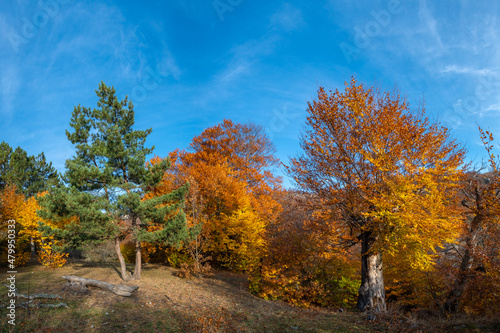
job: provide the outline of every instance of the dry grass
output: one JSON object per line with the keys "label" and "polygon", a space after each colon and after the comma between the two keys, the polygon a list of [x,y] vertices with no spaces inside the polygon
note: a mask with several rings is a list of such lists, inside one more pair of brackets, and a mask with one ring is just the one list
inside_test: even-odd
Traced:
{"label": "dry grass", "polygon": [[[348,311],[341,313],[332,310],[318,309],[307,310],[291,306],[281,302],[268,301],[255,297],[248,292],[245,275],[221,271],[216,272],[214,278],[185,280],[175,276],[178,270],[160,265],[149,265],[144,267],[142,280],[124,283],[119,277],[117,265],[103,264],[91,264],[84,262],[72,262],[66,266],[56,270],[34,265],[18,269],[16,285],[20,293],[48,293],[61,295],[68,308],[53,309],[41,308],[28,310],[20,308],[16,309],[16,327],[7,324],[6,309],[0,309],[0,332],[207,332],[364,332],[387,331],[434,331],[433,326],[426,326],[414,319],[394,314],[368,321],[366,315]],[[139,291],[131,297],[120,297],[103,290],[91,287],[91,295],[74,295],[61,289],[65,281],[59,277],[72,274],[117,284],[121,283],[139,285]],[[482,326],[465,326],[464,322],[456,326],[461,332],[483,330],[494,331],[494,327],[489,321]],[[7,289],[1,285],[2,290],[0,297],[1,304],[7,304]],[[452,327],[440,324],[444,331]]]}

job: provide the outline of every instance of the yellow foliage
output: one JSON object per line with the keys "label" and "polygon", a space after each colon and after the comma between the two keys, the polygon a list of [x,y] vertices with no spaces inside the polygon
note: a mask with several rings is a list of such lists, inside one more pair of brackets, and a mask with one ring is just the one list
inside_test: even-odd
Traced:
{"label": "yellow foliage", "polygon": [[[0,194],[0,216],[1,214],[0,223],[1,241],[3,247],[7,248],[6,235],[7,237],[7,226],[9,220],[15,220],[16,239],[15,254],[15,261],[14,266],[19,267],[24,265],[30,260],[30,251],[29,238],[22,235],[23,227],[20,221],[20,215],[24,207],[24,197],[22,194],[18,193],[15,186],[7,186]],[[2,256],[0,259],[2,263],[8,263],[8,251],[2,251]]]}
{"label": "yellow foliage", "polygon": [[38,222],[43,220],[37,215],[37,211],[40,207],[35,197],[31,197],[23,201],[22,206],[19,212],[18,217],[18,221],[23,227],[19,234],[21,235],[25,235],[31,239],[41,240],[42,236],[38,229]]}
{"label": "yellow foliage", "polygon": [[52,237],[44,237],[39,240],[39,244],[38,257],[40,263],[45,266],[52,268],[59,268],[63,266],[67,262],[66,258],[68,257],[68,253],[59,253],[54,250],[54,246],[61,245],[60,242],[55,241]]}
{"label": "yellow foliage", "polygon": [[209,251],[215,254],[222,265],[239,270],[246,270],[259,259],[264,244],[263,233],[266,225],[250,207],[244,207],[237,210],[229,216],[223,215],[220,220],[216,219],[211,221],[212,230],[208,247]]}
{"label": "yellow foliage", "polygon": [[[38,259],[42,265],[54,268],[61,267],[65,264],[68,254],[62,254],[53,250],[53,245],[61,245],[50,237],[43,237],[38,230],[39,222],[43,223],[50,226],[54,226],[53,222],[42,219],[36,214],[40,207],[35,197],[25,198],[23,194],[17,193],[15,186],[7,186],[5,190],[0,195],[0,199],[2,202],[0,214],[2,215],[2,230],[8,218],[16,221],[16,229],[17,233],[16,244],[16,266],[21,266],[28,262],[31,256],[30,245],[31,241],[38,245]],[[62,221],[62,223],[69,223],[72,219],[68,221]],[[1,258],[2,262],[6,262],[6,258]],[[40,193],[41,197],[46,193]]]}

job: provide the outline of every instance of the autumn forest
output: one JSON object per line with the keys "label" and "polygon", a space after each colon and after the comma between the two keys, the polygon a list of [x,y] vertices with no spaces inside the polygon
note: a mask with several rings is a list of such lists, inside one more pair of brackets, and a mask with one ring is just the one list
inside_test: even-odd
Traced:
{"label": "autumn forest", "polygon": [[[13,148],[6,141],[0,144],[0,241],[2,269],[41,267],[54,273],[75,262],[109,262],[117,269],[106,268],[126,285],[139,283],[150,264],[174,268],[177,278],[192,281],[211,279],[218,271],[239,274],[247,280],[243,291],[269,302],[284,302],[294,307],[339,312],[351,312],[364,316],[385,318],[397,308],[400,316],[429,314],[438,317],[469,316],[473,318],[498,317],[500,297],[500,172],[498,144],[484,124],[478,123],[477,136],[484,146],[484,158],[480,161],[467,161],[465,144],[452,137],[448,128],[428,117],[424,106],[414,107],[396,91],[387,92],[353,78],[333,92],[320,87],[314,100],[304,101],[307,114],[296,155],[283,162],[276,157],[276,148],[260,124],[240,123],[227,119],[193,137],[188,147],[176,149],[167,156],[157,156],[146,139],[154,129],[135,128],[133,100],[119,100],[115,89],[102,82],[96,91],[98,102],[96,107],[75,106],[65,135],[76,152],[66,161],[64,172],[57,171],[42,153],[32,157],[21,147]],[[283,170],[294,187],[286,188],[276,170]],[[15,223],[15,242],[10,242],[11,227]]]}

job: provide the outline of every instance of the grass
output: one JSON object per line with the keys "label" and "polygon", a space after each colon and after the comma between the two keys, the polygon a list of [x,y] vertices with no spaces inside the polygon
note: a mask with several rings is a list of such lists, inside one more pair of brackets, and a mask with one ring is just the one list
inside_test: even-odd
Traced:
{"label": "grass", "polygon": [[[176,276],[177,269],[159,265],[146,265],[143,269],[143,277],[140,281],[124,282],[119,278],[118,265],[72,262],[60,269],[51,269],[37,265],[19,268],[16,277],[16,286],[20,293],[47,293],[60,295],[68,308],[36,308],[28,310],[21,308],[16,308],[16,327],[7,323],[7,308],[0,309],[0,332],[192,332],[344,332],[423,331],[495,332],[495,322],[483,321],[474,323],[466,319],[459,321],[441,319],[438,325],[400,315],[387,315],[368,322],[366,314],[348,311],[340,313],[333,309],[302,309],[280,302],[263,300],[248,293],[246,278],[243,274],[218,271],[213,278],[185,280]],[[123,297],[92,287],[90,295],[76,295],[61,289],[65,282],[60,276],[72,274],[119,284],[139,285],[139,291],[130,297]],[[0,304],[8,304],[7,288],[0,286]],[[62,300],[45,300],[44,303],[57,303]]]}

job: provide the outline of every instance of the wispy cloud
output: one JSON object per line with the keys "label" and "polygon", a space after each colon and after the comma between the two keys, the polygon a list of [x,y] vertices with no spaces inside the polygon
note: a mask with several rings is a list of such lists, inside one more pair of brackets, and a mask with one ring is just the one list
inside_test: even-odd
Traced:
{"label": "wispy cloud", "polygon": [[428,36],[432,37],[436,46],[443,49],[443,44],[441,38],[440,32],[438,28],[437,20],[431,10],[428,8],[426,0],[420,0],[419,5],[420,3],[419,10],[419,17],[422,23],[422,25],[426,31]]}
{"label": "wispy cloud", "polygon": [[220,70],[215,76],[211,85],[220,89],[227,87],[227,85],[252,72],[262,59],[276,51],[276,45],[280,38],[278,34],[273,30],[271,30],[259,39],[253,39],[235,47],[222,59],[227,65]]}
{"label": "wispy cloud", "polygon": [[13,103],[17,95],[18,91],[20,87],[20,78],[19,73],[15,64],[10,66],[6,66],[0,69],[0,75],[1,79],[0,84],[0,98],[1,102],[0,107],[0,115],[3,117],[10,118],[14,110],[13,107]]}
{"label": "wispy cloud", "polygon": [[478,69],[470,67],[464,66],[451,65],[447,65],[444,69],[439,72],[442,73],[446,73],[461,74],[476,75],[480,76],[487,75],[491,75],[495,74],[493,70],[488,68]]}

